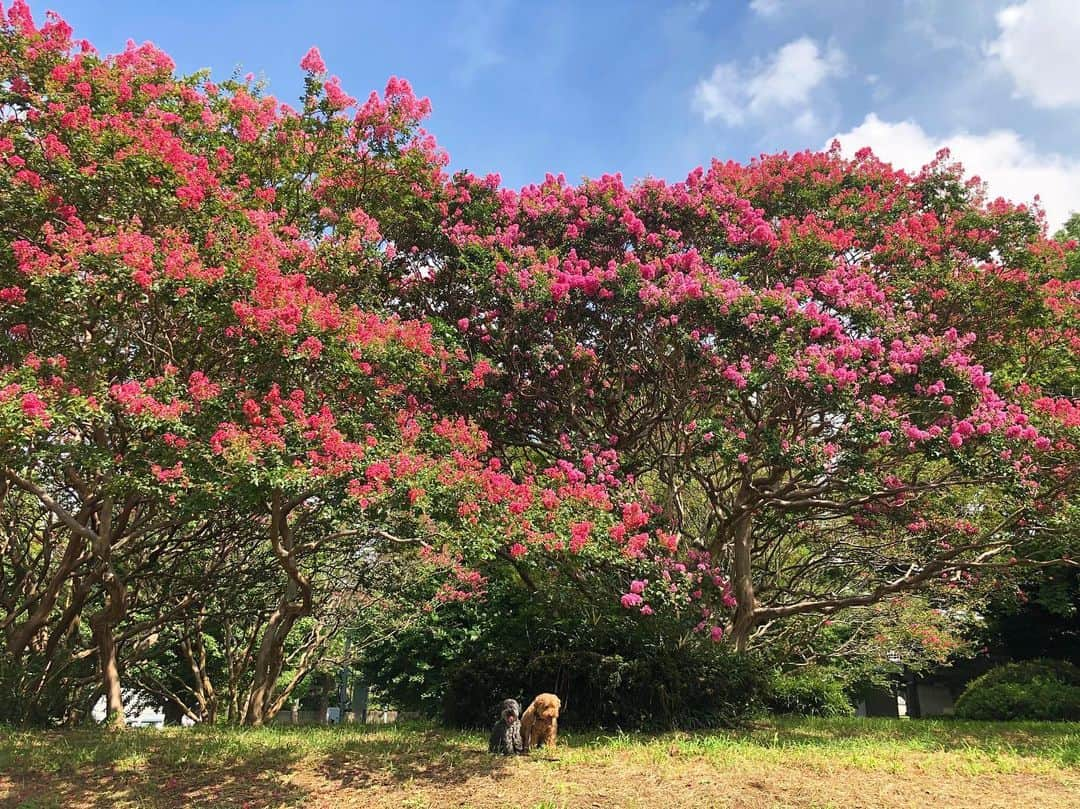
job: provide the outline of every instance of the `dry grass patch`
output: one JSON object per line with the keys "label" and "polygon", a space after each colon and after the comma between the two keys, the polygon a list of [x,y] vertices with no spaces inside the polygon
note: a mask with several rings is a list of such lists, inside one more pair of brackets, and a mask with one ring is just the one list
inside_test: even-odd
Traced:
{"label": "dry grass patch", "polygon": [[487,756],[483,736],[418,725],[402,726],[240,730],[228,728],[148,730],[111,735],[94,732],[0,732],[0,806],[27,809],[51,807],[177,809],[181,807],[407,807],[672,807],[691,806],[762,807],[996,807],[1035,806],[1056,809],[1080,805],[1080,725],[1042,723],[986,723],[868,720],[767,720],[737,731],[648,735],[568,734],[555,756],[513,760]]}

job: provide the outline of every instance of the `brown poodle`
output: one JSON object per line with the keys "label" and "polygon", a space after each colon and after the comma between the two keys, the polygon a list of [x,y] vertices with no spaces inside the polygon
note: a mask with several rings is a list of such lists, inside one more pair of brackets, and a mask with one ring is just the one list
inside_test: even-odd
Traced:
{"label": "brown poodle", "polygon": [[561,705],[560,699],[556,695],[548,693],[542,693],[537,696],[521,716],[521,731],[523,752],[528,753],[533,745],[538,746],[545,745],[550,751],[556,747],[557,727],[557,721]]}

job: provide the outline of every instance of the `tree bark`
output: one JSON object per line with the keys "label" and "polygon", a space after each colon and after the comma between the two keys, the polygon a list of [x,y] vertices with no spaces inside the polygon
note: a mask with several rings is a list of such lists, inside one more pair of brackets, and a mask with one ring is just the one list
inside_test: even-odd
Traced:
{"label": "tree bark", "polygon": [[329,724],[328,714],[330,702],[330,690],[326,678],[320,678],[320,689],[318,705],[318,715],[317,720],[318,724],[323,725]]}
{"label": "tree bark", "polygon": [[733,547],[734,565],[731,588],[735,598],[735,613],[731,623],[731,635],[735,645],[735,651],[746,652],[746,644],[754,629],[755,617],[754,577],[751,561],[751,544],[753,540],[753,521],[749,513],[742,515],[734,526],[734,543]]}
{"label": "tree bark", "polygon": [[32,641],[45,626],[64,585],[69,579],[77,565],[85,544],[85,538],[77,533],[72,532],[64,553],[54,573],[43,590],[38,596],[38,602],[23,624],[14,627],[8,639],[8,652],[16,659],[20,659]]}
{"label": "tree bark", "polygon": [[122,730],[127,726],[123,701],[116,646],[111,624],[102,620],[94,629],[97,645],[100,671],[106,704],[106,717],[105,726],[114,730]]}
{"label": "tree bark", "polygon": [[266,625],[255,661],[252,687],[246,707],[244,723],[251,726],[260,726],[270,719],[280,703],[274,699],[274,688],[284,664],[284,647],[288,635],[299,618],[311,613],[312,597],[310,580],[300,571],[294,553],[294,542],[288,522],[288,511],[280,493],[274,493],[271,504],[270,539],[276,558],[288,577],[285,591]]}
{"label": "tree bark", "polygon": [[103,573],[101,580],[105,595],[105,607],[89,619],[97,647],[101,680],[106,702],[106,727],[122,731],[126,726],[116,642],[114,629],[124,615],[126,594],[124,586],[114,572],[111,561],[112,523],[112,497],[105,497],[102,504],[97,535],[92,542],[92,550]]}
{"label": "tree bark", "polygon": [[208,674],[206,648],[202,638],[203,622],[201,614],[193,621],[192,627],[185,627],[185,631],[181,639],[181,649],[187,661],[194,680],[194,686],[192,691],[199,706],[201,721],[213,724],[216,719],[218,698],[211,679]]}
{"label": "tree bark", "polygon": [[732,587],[736,605],[731,631],[736,651],[741,653],[746,651],[749,637],[755,625],[755,611],[756,603],[753,579],[752,562],[753,523],[752,512],[747,506],[747,487],[744,483],[737,500],[740,511],[733,526],[733,566]]}
{"label": "tree bark", "polygon": [[291,581],[286,593],[268,620],[254,665],[252,687],[246,708],[244,723],[251,726],[261,726],[269,717],[265,715],[272,700],[272,692],[281,668],[281,659],[284,653],[284,641],[297,617],[291,613],[289,594],[294,588]]}

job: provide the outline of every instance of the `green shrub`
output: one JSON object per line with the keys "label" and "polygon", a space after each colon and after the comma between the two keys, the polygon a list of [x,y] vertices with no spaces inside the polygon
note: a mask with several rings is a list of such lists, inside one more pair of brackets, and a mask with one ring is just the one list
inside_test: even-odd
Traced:
{"label": "green shrub", "polygon": [[985,720],[1045,720],[1080,721],[1080,668],[1064,661],[1036,660],[999,666],[971,682],[956,703],[955,713],[959,718]]}
{"label": "green shrub", "polygon": [[763,670],[753,659],[704,644],[691,644],[660,654],[634,658],[584,651],[566,651],[542,654],[524,662],[500,656],[475,659],[455,669],[450,676],[441,718],[454,726],[477,726],[493,721],[493,708],[502,698],[515,697],[525,706],[538,692],[556,692],[564,703],[559,723],[566,728],[596,727],[629,730],[689,729],[732,724],[760,709],[768,681]]}
{"label": "green shrub", "polygon": [[793,673],[775,673],[770,681],[765,705],[772,713],[827,717],[841,717],[854,715],[854,707],[845,693],[843,682],[834,674],[817,668]]}
{"label": "green shrub", "polygon": [[491,727],[497,702],[512,697],[525,704],[540,692],[555,692],[563,700],[562,726],[569,728],[597,727],[631,729],[701,728],[733,723],[760,709],[768,678],[760,663],[698,634],[686,639],[684,619],[660,611],[647,618],[620,605],[618,594],[630,577],[618,568],[563,571],[536,567],[528,570],[533,587],[524,587],[517,571],[496,566],[482,571],[489,577],[486,599],[442,605],[406,630],[363,649],[361,667],[374,693],[403,710],[416,711],[459,727]]}

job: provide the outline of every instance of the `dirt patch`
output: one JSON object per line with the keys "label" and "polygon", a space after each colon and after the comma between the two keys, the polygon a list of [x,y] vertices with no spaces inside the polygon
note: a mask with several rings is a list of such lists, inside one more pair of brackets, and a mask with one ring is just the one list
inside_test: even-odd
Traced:
{"label": "dirt patch", "polygon": [[307,806],[333,808],[377,806],[453,807],[466,806],[479,808],[523,806],[568,807],[681,807],[722,806],[741,809],[829,807],[840,809],[930,807],[1012,809],[1021,806],[1038,806],[1044,809],[1073,809],[1080,800],[1080,780],[1054,774],[934,775],[916,772],[902,774],[841,768],[764,765],[722,769],[705,760],[684,760],[672,767],[649,767],[615,760],[608,764],[566,767],[531,761],[514,761],[491,773],[476,772],[467,777],[449,781],[419,773],[405,780],[374,779],[357,791],[309,770],[299,774],[294,782],[309,794]]}
{"label": "dirt patch", "polygon": [[732,809],[804,809],[811,807],[850,809],[925,807],[995,809],[1036,806],[1046,809],[1071,809],[1080,804],[1080,772],[961,774],[922,771],[917,758],[890,772],[844,766],[750,762],[722,766],[704,757],[672,755],[669,761],[642,762],[618,751],[601,762],[584,764],[553,759],[493,759],[480,752],[464,752],[452,757],[425,759],[391,756],[379,762],[353,762],[346,756],[302,759],[282,768],[246,766],[229,769],[122,772],[106,767],[66,774],[4,777],[0,781],[0,806],[25,809],[131,807],[243,807],[247,809],[297,806],[339,809],[358,807],[545,807],[678,807],[723,806]]}
{"label": "dirt patch", "polygon": [[484,736],[423,725],[321,729],[254,729],[214,728],[120,733],[0,733],[0,809],[188,809],[253,809],[389,807],[407,809],[446,807],[557,809],[564,807],[723,807],[727,809],[906,809],[910,807],[993,809],[1080,807],[1080,726],[993,726],[776,720],[737,731],[643,735],[567,734],[554,755],[540,754],[527,758],[491,757],[485,751]]}

